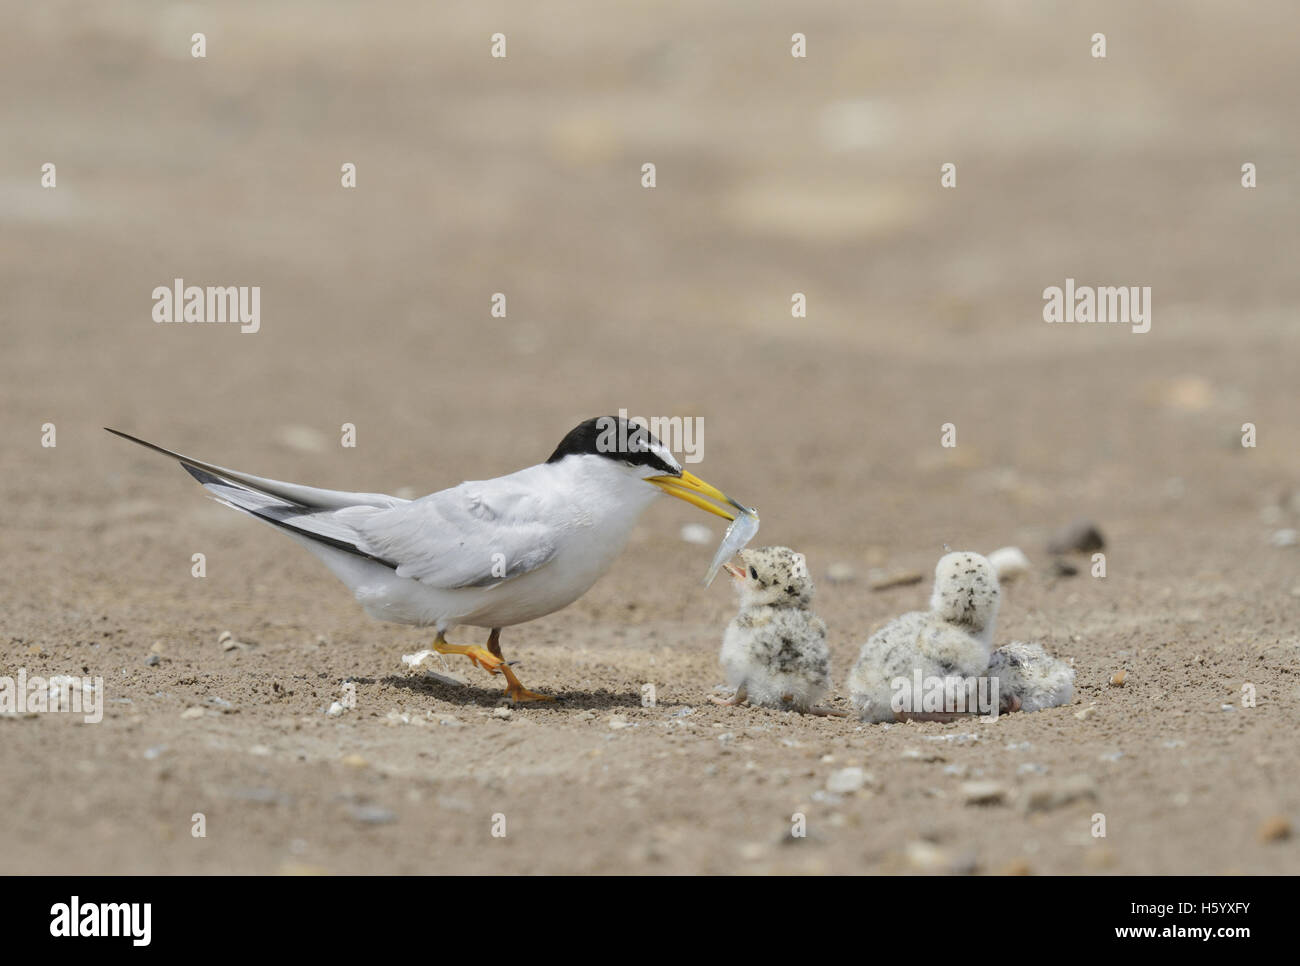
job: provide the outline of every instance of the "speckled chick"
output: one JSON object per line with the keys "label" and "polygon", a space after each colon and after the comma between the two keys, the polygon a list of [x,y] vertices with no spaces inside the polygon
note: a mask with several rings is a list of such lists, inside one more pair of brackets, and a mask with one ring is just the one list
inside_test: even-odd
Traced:
{"label": "speckled chick", "polygon": [[930,612],[910,612],[894,619],[868,639],[848,677],[849,697],[864,722],[895,721],[892,682],[899,677],[911,680],[918,668],[923,677],[978,677],[986,674],[989,664],[992,638],[1001,593],[996,575],[987,559],[974,552],[953,552],[941,558],[936,568]]}
{"label": "speckled chick", "polygon": [[1020,711],[1034,711],[1066,704],[1072,700],[1075,672],[1067,663],[1048,654],[1040,644],[1016,641],[993,650],[988,671],[989,676],[997,678],[1001,699],[1018,699]]}
{"label": "speckled chick", "polygon": [[729,684],[737,689],[734,699],[713,699],[720,704],[738,704],[746,700],[753,704],[820,714],[830,713],[815,706],[830,688],[830,665],[825,623],[810,610],[814,589],[803,555],[784,547],[765,547],[740,551],[741,566],[727,565],[740,599],[740,611],[725,630],[720,658]]}

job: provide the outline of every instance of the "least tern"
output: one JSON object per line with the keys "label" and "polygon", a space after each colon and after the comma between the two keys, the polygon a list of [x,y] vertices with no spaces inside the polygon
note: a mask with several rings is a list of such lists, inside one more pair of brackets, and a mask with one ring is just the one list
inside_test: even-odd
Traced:
{"label": "least tern", "polygon": [[1076,671],[1063,661],[1047,653],[1040,643],[1015,641],[998,648],[992,653],[988,674],[999,681],[999,694],[1013,703],[1019,711],[1031,712],[1067,704],[1072,700]]}
{"label": "least tern", "polygon": [[922,720],[951,720],[946,710],[932,713],[917,709],[897,710],[893,707],[894,685],[900,678],[910,682],[918,671],[922,678],[958,678],[971,681],[985,675],[989,666],[993,633],[1001,592],[995,572],[987,559],[973,552],[953,552],[941,558],[936,568],[930,612],[910,612],[894,619],[866,641],[847,681],[851,699],[863,721]]}
{"label": "least tern", "polygon": [[[435,652],[464,655],[477,666],[506,677],[506,694],[515,701],[551,700],[523,687],[501,655],[500,629],[533,620],[566,607],[587,591],[618,557],[641,513],[664,492],[730,521],[745,507],[684,469],[667,448],[645,428],[620,417],[594,417],[571,429],[546,461],[499,478],[467,482],[411,501],[390,495],[327,490],[258,477],[189,458],[116,430],[107,431],[175,459],[220,502],[279,528],[316,555],[351,590],[368,614],[380,620],[435,628]],[[488,628],[487,648],[448,643],[444,634],[460,625]]]}
{"label": "least tern", "polygon": [[748,700],[751,704],[821,715],[843,715],[816,706],[830,686],[830,656],[826,641],[827,625],[810,609],[814,589],[804,556],[784,547],[767,547],[739,551],[741,566],[725,564],[740,598],[740,611],[725,630],[720,660],[736,693],[732,699],[712,698],[716,704],[735,705]]}

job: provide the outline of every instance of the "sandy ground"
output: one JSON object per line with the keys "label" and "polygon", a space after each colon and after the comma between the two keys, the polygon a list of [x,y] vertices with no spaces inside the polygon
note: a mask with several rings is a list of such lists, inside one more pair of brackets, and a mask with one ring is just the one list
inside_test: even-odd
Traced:
{"label": "sandy ground", "polygon": [[[105,718],[93,726],[67,715],[0,716],[0,872],[789,872],[1282,873],[1300,870],[1300,841],[1260,835],[1264,824],[1300,820],[1299,549],[1270,545],[1275,530],[1297,526],[1300,416],[1295,403],[1300,62],[1294,4],[1024,4],[693,4],[318,3],[3,4],[0,184],[0,337],[3,672],[103,677]],[[712,520],[674,501],[651,507],[617,567],[573,607],[502,636],[525,684],[566,698],[499,717],[500,682],[453,663],[462,685],[409,674],[399,658],[428,645],[428,633],[369,620],[323,567],[279,534],[213,503],[174,465],[102,433],[109,424],[201,458],[272,477],[346,489],[425,492],[538,462],[580,418],[621,409],[633,414],[704,417],[702,476],[762,510],[761,538],[807,554],[830,633],[838,706],[856,648],[883,620],[924,603],[930,582],[872,592],[872,569],[931,571],[943,548],[1023,547],[1036,568],[1006,590],[997,640],[1039,639],[1078,670],[1072,706],[984,722],[879,726],[708,704],[733,594],[699,584],[713,547],[684,542],[681,526]],[[152,323],[150,291],[180,276],[192,284],[261,285],[261,331]],[[1041,291],[1065,281],[1153,287],[1152,330],[1043,324]],[[1107,577],[1053,577],[1044,541],[1075,517],[1096,519],[1107,537]],[[1031,810],[1038,789],[1078,785],[1090,793],[1069,804]],[[998,782],[1001,803],[965,805],[963,781]],[[856,765],[870,774],[858,791],[828,792],[831,775]],[[808,59],[788,56],[793,31],[809,35]],[[958,188],[939,188],[939,165],[958,164]],[[507,33],[508,58],[488,57],[490,34]],[[508,293],[507,319],[489,316],[491,293]],[[207,59],[189,57],[190,34],[207,33]],[[1088,56],[1093,32],[1107,33],[1108,58]],[[358,188],[339,187],[342,163],[358,165]],[[328,717],[351,681],[356,709]],[[1240,187],[1242,163],[1257,164],[1259,188]],[[808,318],[791,318],[791,293],[808,295]],[[39,187],[42,163],[57,163],[57,188]],[[357,426],[356,449],[337,445],[343,422]],[[940,447],[942,423],[957,425],[957,448]],[[639,186],[645,161],[657,164],[657,188]],[[1240,446],[1242,423],[1257,425],[1258,447]]]}

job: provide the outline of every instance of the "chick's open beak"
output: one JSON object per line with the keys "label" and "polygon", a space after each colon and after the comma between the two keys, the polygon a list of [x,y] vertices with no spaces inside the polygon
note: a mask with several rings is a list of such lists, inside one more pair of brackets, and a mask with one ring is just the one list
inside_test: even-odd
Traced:
{"label": "chick's open beak", "polygon": [[716,488],[688,472],[684,471],[680,477],[666,475],[647,478],[647,482],[655,485],[668,494],[730,521],[736,519],[736,514],[729,509],[707,501],[713,500],[743,512],[745,508]]}

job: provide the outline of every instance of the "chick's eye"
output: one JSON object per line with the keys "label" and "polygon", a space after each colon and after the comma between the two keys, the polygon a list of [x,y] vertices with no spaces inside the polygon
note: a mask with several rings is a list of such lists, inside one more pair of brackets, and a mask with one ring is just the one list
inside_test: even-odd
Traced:
{"label": "chick's eye", "polygon": [[757,581],[759,578],[755,567],[751,566],[750,569],[750,574],[752,578]]}

